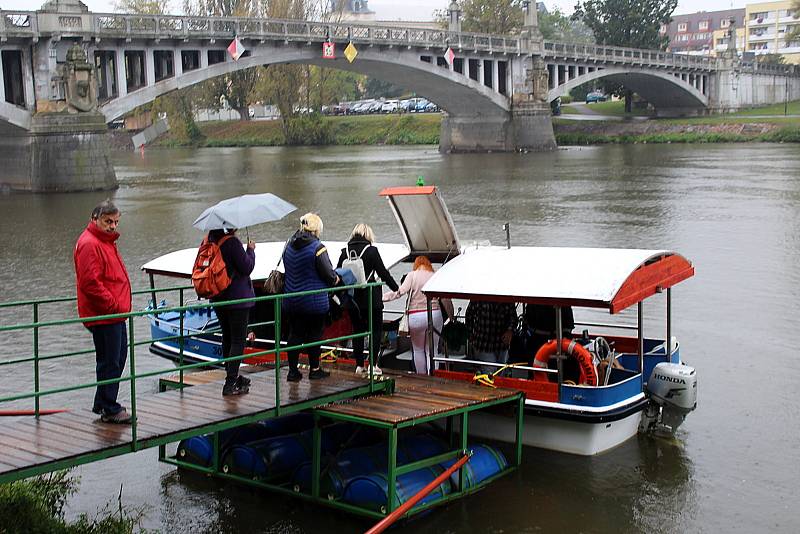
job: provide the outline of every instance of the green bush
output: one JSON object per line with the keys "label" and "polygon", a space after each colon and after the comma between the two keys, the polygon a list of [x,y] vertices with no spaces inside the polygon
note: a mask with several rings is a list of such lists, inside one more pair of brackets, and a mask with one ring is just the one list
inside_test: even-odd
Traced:
{"label": "green bush", "polygon": [[66,523],[63,510],[68,498],[76,492],[79,484],[79,478],[70,476],[69,471],[61,471],[43,476],[0,485],[0,534],[131,534],[138,525],[144,513],[140,510],[127,510],[119,503],[116,510],[112,510],[109,504],[100,512],[97,518],[90,518],[85,514],[80,516],[76,522]]}
{"label": "green bush", "polygon": [[286,145],[325,145],[330,144],[332,136],[330,123],[324,119],[321,115],[316,114],[302,115],[288,120],[288,125],[286,137]]}
{"label": "green bush", "polygon": [[563,105],[572,103],[574,100],[572,96],[570,95],[564,95],[560,97],[561,99],[561,104]]}

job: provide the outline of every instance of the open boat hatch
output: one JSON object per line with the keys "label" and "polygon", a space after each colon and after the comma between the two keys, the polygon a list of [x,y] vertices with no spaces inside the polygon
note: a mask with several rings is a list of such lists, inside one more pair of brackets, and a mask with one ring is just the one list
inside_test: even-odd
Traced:
{"label": "open boat hatch", "polygon": [[443,263],[460,253],[460,245],[456,230],[448,210],[436,186],[417,186],[415,187],[393,187],[382,190],[379,194],[388,200],[410,252],[409,259],[412,260],[418,256],[425,255],[434,263]]}

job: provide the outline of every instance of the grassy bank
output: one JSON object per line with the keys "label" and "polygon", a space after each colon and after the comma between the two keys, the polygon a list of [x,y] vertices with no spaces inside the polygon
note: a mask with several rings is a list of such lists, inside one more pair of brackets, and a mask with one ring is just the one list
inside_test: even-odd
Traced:
{"label": "grassy bank", "polygon": [[[763,107],[752,108],[729,114],[683,119],[675,119],[679,121],[726,121],[743,118],[762,117],[769,116],[770,119],[780,119],[784,114],[791,115],[800,115],[800,101],[793,101],[786,104],[782,103]],[[564,105],[560,108],[564,114],[580,114],[587,115],[591,114],[622,117],[631,116],[648,116],[649,110],[635,109],[629,114],[625,113],[623,100],[617,100],[578,106],[572,105]]]}
{"label": "grassy bank", "polygon": [[[656,143],[784,142],[800,143],[800,119],[777,117],[764,119],[752,117],[755,113],[738,115],[730,115],[693,118],[638,121],[573,121],[555,118],[553,122],[557,143],[563,145]],[[299,134],[300,144],[345,145],[393,145],[438,144],[441,118],[439,114],[407,114],[342,117],[326,117],[317,125],[313,142]],[[281,121],[232,121],[200,123],[203,139],[193,146],[215,147],[282,146],[286,144]],[[187,145],[167,133],[156,142],[156,146],[171,147]],[[800,109],[800,101],[792,104]]]}
{"label": "grassy bank", "polygon": [[[412,115],[382,115],[339,117],[323,117],[322,127],[326,131],[327,145],[388,145],[439,144],[440,114],[414,114]],[[211,147],[282,146],[286,144],[281,122],[277,120],[268,121],[232,121],[200,123],[200,129],[204,139],[195,145]],[[157,140],[157,146],[182,146],[186,144],[168,134]]]}

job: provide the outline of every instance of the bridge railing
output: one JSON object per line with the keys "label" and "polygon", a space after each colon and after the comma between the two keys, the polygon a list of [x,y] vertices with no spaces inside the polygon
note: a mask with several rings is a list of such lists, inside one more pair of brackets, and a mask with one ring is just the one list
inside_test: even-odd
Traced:
{"label": "bridge railing", "polygon": [[5,40],[9,37],[36,37],[39,35],[37,14],[35,12],[27,11],[20,11],[0,10],[0,39]]}
{"label": "bridge railing", "polygon": [[[30,414],[38,417],[51,411],[41,409],[41,399],[82,390],[92,390],[99,386],[117,384],[122,387],[128,384],[132,423],[132,451],[138,450],[137,437],[137,388],[142,381],[179,372],[181,387],[185,372],[252,358],[266,357],[270,359],[275,378],[275,413],[280,416],[282,352],[301,351],[318,346],[341,343],[359,338],[366,338],[373,330],[373,321],[383,319],[368,310],[365,330],[337,337],[291,346],[281,339],[283,314],[282,303],[287,298],[325,294],[354,289],[366,289],[371,300],[373,291],[381,291],[382,282],[266,296],[214,303],[204,301],[198,304],[184,305],[184,291],[188,288],[178,287],[133,291],[132,295],[153,295],[152,305],[141,311],[84,318],[42,320],[42,307],[54,304],[72,304],[76,297],[53,298],[0,303],[0,310],[11,311],[13,316],[22,316],[29,307],[33,322],[6,325],[0,324],[0,340],[4,349],[0,357],[0,375],[7,379],[0,384],[0,415],[7,406],[20,401],[33,400],[34,404]],[[261,323],[250,323],[248,327],[272,325],[274,333],[271,343],[257,351],[218,359],[212,362],[185,363],[185,353],[193,336],[201,337],[216,333],[219,329],[206,329],[199,333],[186,326],[185,319],[188,313],[208,310],[221,305],[235,305],[245,303],[259,303],[272,309],[273,320]],[[49,353],[50,344],[44,341],[44,331],[49,330],[49,339],[75,327],[82,326],[87,321],[108,321],[126,322],[127,330],[127,370],[117,379],[94,380],[76,385],[66,384],[63,375],[57,375],[57,368],[70,364],[76,358],[89,358],[93,361],[94,349]],[[178,346],[177,366],[146,371],[137,359],[141,352],[138,348],[157,342],[171,341]],[[171,314],[177,315],[177,324],[170,325],[177,335],[160,334],[141,341],[136,336],[135,319],[142,317],[152,320]],[[370,368],[367,384],[370,392],[375,392],[377,387],[374,365],[378,356],[372,343],[366,343]],[[10,394],[5,393],[9,388],[16,389],[24,383],[23,374],[18,367],[32,364],[33,389]],[[179,307],[157,306],[155,299],[156,292],[179,292]],[[12,352],[22,347],[22,342],[28,335],[32,341],[32,353],[19,357]],[[43,369],[46,365],[48,379],[57,383],[57,387],[42,388]],[[84,333],[86,340],[92,337]],[[6,371],[11,367],[15,367],[14,371]],[[342,399],[350,394],[344,393]]]}
{"label": "bridge railing", "polygon": [[563,57],[567,58],[599,60],[632,64],[680,68],[691,68],[705,70],[713,70],[718,68],[717,58],[670,53],[661,51],[602,45],[592,44],[577,44],[553,42],[544,42],[544,55]]}
{"label": "bridge railing", "polygon": [[520,39],[513,36],[500,36],[484,34],[452,32],[444,30],[332,22],[226,17],[201,17],[161,15],[94,14],[92,33],[100,37],[137,38],[228,38],[235,37],[258,40],[276,40],[304,42],[321,42],[325,40],[349,41],[383,45],[453,48],[500,53],[518,53],[521,49]]}

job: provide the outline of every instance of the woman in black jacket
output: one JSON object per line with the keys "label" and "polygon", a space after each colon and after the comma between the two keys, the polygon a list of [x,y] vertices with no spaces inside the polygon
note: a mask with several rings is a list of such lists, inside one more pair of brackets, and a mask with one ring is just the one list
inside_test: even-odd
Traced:
{"label": "woman in black jacket", "polygon": [[[376,282],[378,277],[389,286],[392,291],[396,291],[400,288],[385,266],[378,250],[374,245],[375,239],[374,233],[370,226],[360,222],[354,227],[347,245],[342,251],[337,265],[339,269],[352,250],[362,259],[367,282]],[[354,308],[350,310],[351,319],[355,332],[364,332],[368,329],[369,307],[372,306],[373,327],[370,333],[370,341],[374,358],[378,357],[381,345],[383,321],[383,313],[382,290],[376,286],[372,291],[372,298],[369,302],[369,289],[355,289],[353,298]],[[369,367],[364,365],[364,337],[353,339],[353,356],[356,361],[356,375],[369,374]],[[376,362],[373,371],[375,375],[382,373]]]}

